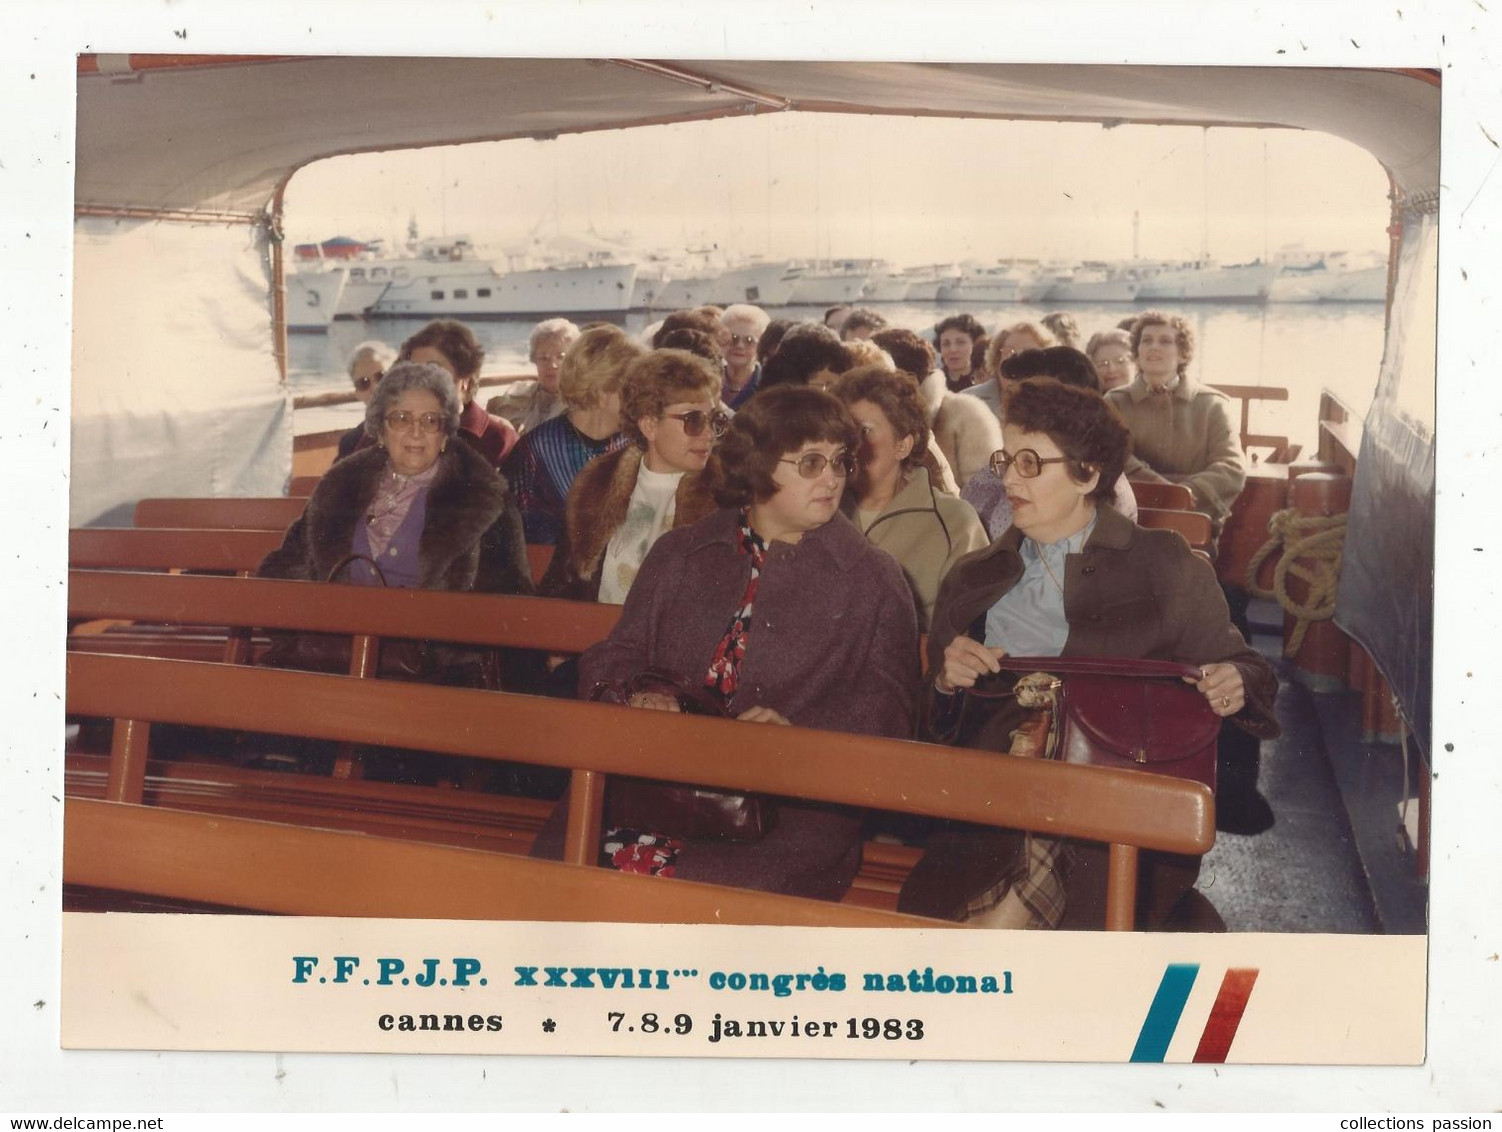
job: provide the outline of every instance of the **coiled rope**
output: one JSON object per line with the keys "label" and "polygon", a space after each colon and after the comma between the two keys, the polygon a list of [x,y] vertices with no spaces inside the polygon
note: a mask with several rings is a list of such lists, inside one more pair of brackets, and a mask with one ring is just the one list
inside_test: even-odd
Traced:
{"label": "coiled rope", "polygon": [[[1284,645],[1284,658],[1294,658],[1299,651],[1310,623],[1332,618],[1347,521],[1346,513],[1329,516],[1306,516],[1291,508],[1274,513],[1268,524],[1270,539],[1254,553],[1247,566],[1248,590],[1260,598],[1275,598],[1284,610],[1296,619],[1296,626]],[[1281,556],[1275,568],[1271,589],[1263,589],[1256,581],[1263,563],[1271,556],[1280,552]],[[1303,600],[1294,599],[1287,588],[1290,576],[1305,583],[1308,593]]]}

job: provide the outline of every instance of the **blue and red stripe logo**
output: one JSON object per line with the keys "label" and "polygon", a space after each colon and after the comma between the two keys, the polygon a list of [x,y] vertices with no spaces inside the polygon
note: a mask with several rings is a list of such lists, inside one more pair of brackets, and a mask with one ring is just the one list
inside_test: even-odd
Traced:
{"label": "blue and red stripe logo", "polygon": [[[1175,962],[1166,968],[1141,1029],[1130,1059],[1132,1062],[1161,1063],[1178,1028],[1188,999],[1200,971],[1199,964]],[[1233,1042],[1259,972],[1258,968],[1231,968],[1226,971],[1200,1038],[1193,1062],[1223,1064]]]}

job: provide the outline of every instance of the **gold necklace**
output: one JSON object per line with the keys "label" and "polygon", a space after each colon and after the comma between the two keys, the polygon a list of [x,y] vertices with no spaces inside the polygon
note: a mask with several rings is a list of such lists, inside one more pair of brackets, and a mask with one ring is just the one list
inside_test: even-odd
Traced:
{"label": "gold necklace", "polygon": [[1045,547],[1039,546],[1038,548],[1039,558],[1042,563],[1049,578],[1054,584],[1062,596],[1064,592],[1064,588],[1052,569],[1048,561]]}

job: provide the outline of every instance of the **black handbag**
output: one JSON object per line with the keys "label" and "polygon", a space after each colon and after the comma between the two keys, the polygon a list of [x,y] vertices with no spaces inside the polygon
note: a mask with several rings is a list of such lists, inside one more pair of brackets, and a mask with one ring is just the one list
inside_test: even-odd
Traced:
{"label": "black handbag", "polygon": [[[323,633],[279,633],[273,635],[270,646],[257,662],[265,666],[335,674],[350,674],[353,642],[343,635]],[[438,667],[426,641],[391,639],[381,641],[377,674],[383,678],[413,681],[427,681],[433,677]],[[331,583],[356,561],[368,562],[384,588],[387,583],[379,564],[368,556],[351,553],[340,560],[329,570],[325,583]]]}
{"label": "black handbag", "polygon": [[[773,826],[776,818],[776,801],[763,795],[729,792],[706,787],[674,784],[623,776],[611,776],[606,791],[603,827],[649,831],[686,840],[714,839],[740,841],[760,840]],[[651,668],[626,681],[608,681],[596,683],[586,698],[598,702],[626,704],[638,693],[664,694],[674,697],[683,713],[727,717],[722,704],[705,689],[697,688],[671,672]]]}
{"label": "black handbag", "polygon": [[[1164,661],[1121,658],[1003,657],[998,660],[1004,674],[1039,674],[1045,679],[1033,682],[1035,689],[1051,698],[1055,722],[1050,742],[1053,756],[1070,763],[1142,770],[1203,782],[1214,790],[1216,782],[1216,749],[1222,723],[1202,694],[1183,678],[1200,679],[1199,667]],[[1010,682],[993,676],[978,681],[973,693],[983,697],[1015,696],[1015,688],[998,686]]]}

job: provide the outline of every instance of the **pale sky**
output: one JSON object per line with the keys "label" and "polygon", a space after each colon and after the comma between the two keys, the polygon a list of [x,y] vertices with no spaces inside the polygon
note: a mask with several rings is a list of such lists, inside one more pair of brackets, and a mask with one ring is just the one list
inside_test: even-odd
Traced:
{"label": "pale sky", "polygon": [[560,137],[339,157],[304,168],[290,183],[286,201],[287,234],[299,243],[335,236],[401,238],[413,213],[423,235],[465,235],[498,246],[523,240],[531,230],[624,238],[637,252],[717,245],[730,255],[873,257],[903,265],[996,257],[1125,259],[1133,252],[1133,211],[1140,215],[1138,250],[1146,258],[1177,259],[1198,257],[1206,233],[1210,255],[1226,263],[1243,262],[1297,243],[1311,250],[1386,251],[1387,175],[1366,152],[1330,135],[1292,130],[1095,125],[791,113]]}

